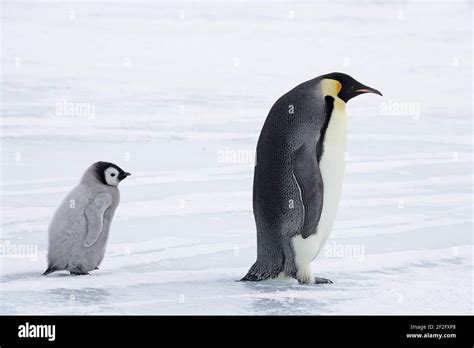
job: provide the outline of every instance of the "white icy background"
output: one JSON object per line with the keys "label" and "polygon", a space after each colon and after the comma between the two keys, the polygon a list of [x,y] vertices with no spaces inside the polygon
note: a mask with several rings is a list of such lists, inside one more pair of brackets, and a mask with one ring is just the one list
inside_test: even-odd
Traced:
{"label": "white icy background", "polygon": [[[1,237],[3,245],[36,245],[39,252],[37,260],[13,257],[12,252],[1,255],[1,314],[333,314],[472,313],[472,167],[471,2],[399,3],[360,2],[268,3],[131,3],[2,3],[2,124]],[[253,163],[219,163],[218,151],[253,151],[267,112],[277,98],[298,83],[330,71],[343,71],[385,93],[383,98],[370,94],[349,102],[348,161],[341,205],[329,245],[364,247],[363,258],[321,256],[312,264],[315,274],[334,280],[334,285],[303,286],[291,281],[276,280],[259,284],[236,282],[255,260],[255,229],[251,206]],[[61,272],[44,278],[47,224],[64,195],[76,184],[85,167],[98,160],[113,161],[134,174],[121,184],[122,201],[114,219],[105,259],[100,269],[89,276],[73,277]],[[55,116],[56,103],[63,101],[95,103],[95,118]],[[381,115],[381,106],[387,102],[420,103],[421,117]],[[15,161],[15,153],[21,154],[21,161]]]}

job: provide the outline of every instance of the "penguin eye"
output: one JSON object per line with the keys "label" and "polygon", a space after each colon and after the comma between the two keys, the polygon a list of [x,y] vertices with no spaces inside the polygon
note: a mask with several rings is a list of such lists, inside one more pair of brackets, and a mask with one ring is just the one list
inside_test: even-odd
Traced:
{"label": "penguin eye", "polygon": [[109,175],[113,176],[111,177],[113,177],[117,174],[113,173]]}

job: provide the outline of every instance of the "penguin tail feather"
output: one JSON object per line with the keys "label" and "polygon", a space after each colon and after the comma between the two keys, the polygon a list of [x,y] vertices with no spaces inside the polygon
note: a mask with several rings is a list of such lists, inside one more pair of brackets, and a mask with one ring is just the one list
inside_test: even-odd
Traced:
{"label": "penguin tail feather", "polygon": [[282,267],[266,267],[257,261],[253,265],[248,272],[240,281],[261,281],[276,277],[280,274],[281,270]]}
{"label": "penguin tail feather", "polygon": [[57,269],[54,267],[49,266],[44,272],[44,273],[41,274],[43,275],[47,275],[56,271]]}

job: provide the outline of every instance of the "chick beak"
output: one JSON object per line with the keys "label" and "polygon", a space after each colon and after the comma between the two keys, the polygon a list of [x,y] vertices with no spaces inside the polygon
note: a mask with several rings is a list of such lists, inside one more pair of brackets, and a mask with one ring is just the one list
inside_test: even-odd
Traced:
{"label": "chick beak", "polygon": [[131,175],[132,174],[128,172],[124,172],[120,174],[119,175],[119,179],[120,181]]}

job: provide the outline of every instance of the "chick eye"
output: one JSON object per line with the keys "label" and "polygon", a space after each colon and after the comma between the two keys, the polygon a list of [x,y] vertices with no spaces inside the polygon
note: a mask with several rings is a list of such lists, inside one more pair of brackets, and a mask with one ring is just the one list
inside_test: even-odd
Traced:
{"label": "chick eye", "polygon": [[117,174],[113,173],[109,175],[113,176],[111,177],[113,177]]}

